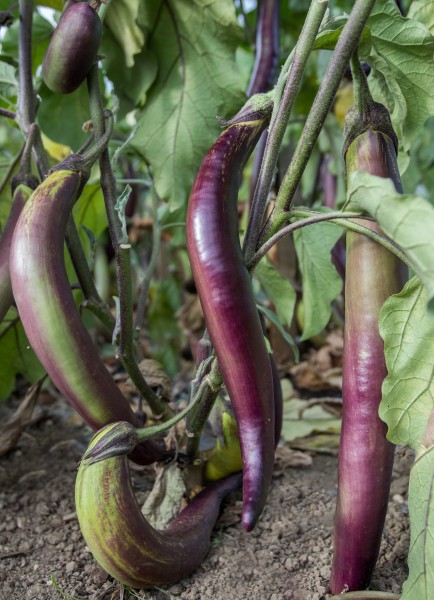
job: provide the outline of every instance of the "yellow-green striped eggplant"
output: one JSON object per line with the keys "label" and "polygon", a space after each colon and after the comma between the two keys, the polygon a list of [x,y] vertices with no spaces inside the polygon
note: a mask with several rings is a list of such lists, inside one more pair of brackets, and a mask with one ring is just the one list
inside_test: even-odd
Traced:
{"label": "yellow-green striped eggplant", "polygon": [[[145,519],[136,500],[130,480],[128,463],[125,456],[116,456],[96,462],[81,461],[76,482],[76,509],[82,533],[88,546],[97,562],[114,578],[132,587],[143,588],[174,583],[192,573],[201,563],[209,550],[211,533],[219,513],[222,500],[229,493],[235,490],[241,483],[241,474],[232,475],[209,486],[199,494],[192,501],[165,530],[160,531],[153,528]],[[90,452],[101,436],[107,432],[109,426],[94,436],[87,451]]]}
{"label": "yellow-green striped eggplant", "polygon": [[9,263],[10,249],[15,226],[26,202],[36,187],[38,183],[36,179],[31,177],[23,180],[22,182],[16,181],[13,191],[13,199],[10,212],[0,240],[0,323],[13,303],[13,296],[10,276]]}
{"label": "yellow-green striped eggplant", "polygon": [[[54,383],[84,420],[95,430],[115,421],[127,421],[136,426],[140,425],[127,400],[122,394],[107,370],[79,316],[70,287],[64,263],[64,242],[66,226],[74,204],[87,178],[80,172],[61,167],[49,175],[30,197],[19,218],[12,241],[10,256],[10,268],[13,292],[23,325],[32,347]],[[165,451],[153,442],[143,442],[131,455],[132,459],[143,464],[149,464],[164,457]]]}

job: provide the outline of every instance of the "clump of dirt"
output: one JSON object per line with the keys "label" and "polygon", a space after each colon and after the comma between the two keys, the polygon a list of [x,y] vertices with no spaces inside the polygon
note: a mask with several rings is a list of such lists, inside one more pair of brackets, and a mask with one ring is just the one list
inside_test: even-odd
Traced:
{"label": "clump of dirt", "polygon": [[[0,600],[48,600],[60,598],[98,600],[127,598],[129,593],[106,575],[93,559],[81,535],[74,508],[74,485],[78,462],[91,436],[91,432],[60,399],[53,405],[39,409],[39,419],[27,429],[16,447],[0,459]],[[336,457],[316,454],[311,461],[297,461],[305,467],[289,467],[293,462],[290,451],[286,447],[278,449],[274,480],[267,505],[255,531],[246,535],[241,526],[241,493],[232,494],[217,524],[210,553],[199,569],[190,577],[167,589],[146,591],[136,594],[140,598],[158,599],[177,598],[187,600],[236,598],[240,600],[325,600],[332,553],[332,529],[336,495],[337,463]],[[399,593],[406,574],[406,558],[409,540],[406,495],[411,453],[398,449],[388,515],[377,568],[371,588]],[[153,468],[141,468],[131,471],[139,501],[143,502],[153,483]],[[0,406],[0,420],[4,422],[4,415],[13,405]]]}

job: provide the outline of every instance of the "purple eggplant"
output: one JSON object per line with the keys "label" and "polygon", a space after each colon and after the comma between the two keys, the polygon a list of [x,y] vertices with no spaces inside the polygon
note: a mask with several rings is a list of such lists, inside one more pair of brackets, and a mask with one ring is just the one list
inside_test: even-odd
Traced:
{"label": "purple eggplant", "polygon": [[[219,513],[221,502],[226,495],[239,487],[242,475],[236,474],[209,485],[174,519],[167,529],[160,531],[153,528],[143,516],[132,489],[126,456],[117,456],[89,464],[85,455],[78,472],[76,483],[76,508],[81,530],[88,546],[98,563],[111,575],[125,584],[138,588],[143,588],[174,583],[191,574],[201,563],[209,550],[211,533]],[[95,436],[90,445],[88,451],[97,443],[104,430]]]}
{"label": "purple eggplant", "polygon": [[38,184],[36,177],[34,180],[30,179],[16,184],[13,191],[13,199],[10,212],[0,240],[0,323],[13,303],[13,297],[9,267],[9,260],[11,243],[16,223],[26,202]]}
{"label": "purple eggplant", "polygon": [[264,93],[271,89],[273,84],[279,57],[279,0],[263,0],[260,5],[257,27],[255,61],[250,81],[248,86],[247,93],[249,97],[258,93]]}
{"label": "purple eggplant", "polygon": [[[346,241],[346,268],[343,382],[343,414],[339,458],[338,498],[335,518],[334,551],[330,588],[333,594],[366,588],[369,584],[378,555],[388,502],[395,447],[386,440],[386,426],[378,416],[383,378],[387,375],[383,343],[378,330],[379,312],[386,299],[401,289],[405,275],[405,270],[399,260],[385,248],[364,236],[350,231]],[[348,178],[356,171],[364,171],[378,176],[392,179],[398,191],[402,191],[397,164],[394,144],[389,136],[378,131],[368,130],[356,137],[348,148],[345,158]],[[367,224],[373,230],[373,225],[370,220]]]}
{"label": "purple eggplant", "polygon": [[274,420],[273,381],[270,363],[251,286],[250,276],[244,263],[239,240],[237,202],[237,196],[242,169],[268,122],[271,105],[267,109],[255,112],[254,120],[244,111],[242,119],[234,119],[205,156],[194,183],[189,202],[187,217],[187,246],[193,274],[204,314],[206,324],[237,419],[243,462],[243,526],[248,531],[252,529],[263,508],[271,481],[274,459]]}
{"label": "purple eggplant", "polygon": [[[56,386],[85,421],[95,430],[115,421],[127,421],[139,428],[139,423],[127,400],[111,378],[79,316],[70,287],[64,263],[64,246],[65,230],[74,203],[84,185],[83,174],[61,168],[51,173],[32,195],[23,210],[15,228],[10,255],[10,269],[13,292],[23,325],[31,345]],[[143,442],[130,457],[141,464],[150,464],[164,457],[165,451],[153,442]]]}
{"label": "purple eggplant", "polygon": [[79,87],[86,77],[96,60],[102,36],[102,23],[96,11],[86,2],[70,2],[63,13],[54,32],[43,60],[42,69],[42,77],[49,90],[59,94],[69,94]]}

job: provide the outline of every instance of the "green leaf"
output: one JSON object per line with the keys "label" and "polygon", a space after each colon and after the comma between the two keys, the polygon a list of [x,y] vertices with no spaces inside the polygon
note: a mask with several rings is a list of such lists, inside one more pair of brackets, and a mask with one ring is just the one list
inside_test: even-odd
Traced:
{"label": "green leaf", "polygon": [[[41,65],[44,56],[54,29],[52,24],[40,15],[39,13],[35,12],[33,17],[32,30],[32,58],[33,72],[36,72],[37,68]],[[3,52],[13,57],[18,58],[19,18],[13,24],[6,32],[2,42],[2,48]]]}
{"label": "green leaf", "polygon": [[411,4],[407,15],[409,18],[417,20],[424,24],[430,31],[434,35],[434,0],[414,0]]}
{"label": "green leaf", "polygon": [[413,268],[427,289],[428,309],[434,312],[434,208],[427,200],[419,196],[399,194],[390,180],[378,177],[362,172],[357,172],[352,175],[348,195],[350,208],[360,209],[367,212],[376,219],[385,234],[399,245],[411,262]]}
{"label": "green leaf", "polygon": [[[342,15],[332,18],[332,19],[325,24],[325,28],[317,35],[314,45],[314,49],[334,50],[341,33],[349,17]],[[368,27],[365,27],[362,33],[361,39],[361,43],[370,43],[370,31]]]}
{"label": "green leaf", "polygon": [[381,335],[384,341],[386,362],[388,374],[383,383],[383,396],[380,406],[380,416],[388,425],[388,437],[393,443],[411,446],[416,450],[416,460],[411,469],[409,486],[410,546],[408,559],[409,576],[403,587],[402,600],[430,600],[434,595],[434,494],[434,387],[433,383],[434,361],[434,316],[426,310],[427,294],[418,277],[413,277],[400,293],[388,299],[381,310],[379,322]]}
{"label": "green leaf", "polygon": [[[407,153],[412,143],[417,137],[421,128],[428,117],[434,114],[434,96],[431,91],[434,87],[434,38],[423,24],[415,20],[402,17],[394,0],[377,0],[368,21],[371,37],[370,51],[363,45],[361,49],[361,58],[369,63],[372,69],[369,79],[370,87],[375,100],[384,104],[391,113],[392,122],[399,139],[402,150]],[[404,158],[408,165],[408,160],[404,153]]]}
{"label": "green leaf", "polygon": [[135,64],[136,56],[142,50],[145,40],[144,33],[137,24],[137,19],[139,14],[140,0],[117,0],[111,3],[106,15],[105,24],[109,29],[123,51],[124,57],[124,64],[130,68]]}
{"label": "green leaf", "polygon": [[337,298],[342,290],[342,281],[331,261],[331,251],[342,234],[341,228],[331,223],[323,222],[304,227],[294,232],[294,241],[303,283],[304,328],[301,340],[306,340],[320,333],[326,326],[330,319],[332,313],[331,302]]}
{"label": "green leaf", "polygon": [[[281,322],[273,311],[264,306],[257,304],[257,309],[261,312],[273,323],[290,346],[292,348],[296,362],[300,361],[299,360],[299,350],[294,340],[290,334],[284,329]],[[265,337],[266,343],[267,341],[269,345],[268,339]]]}
{"label": "green leaf", "polygon": [[240,29],[237,23],[232,0],[169,0],[163,3],[159,0],[150,0],[143,5],[143,22],[149,31],[148,48],[158,59],[158,75],[148,94],[146,104],[138,116],[138,129],[133,144],[151,165],[158,194],[163,199],[172,203],[175,207],[185,204],[196,173],[205,153],[219,134],[219,127],[216,116],[228,117],[239,109],[243,101],[242,79],[235,63],[235,51],[240,39]]}
{"label": "green leaf", "polygon": [[26,379],[32,383],[41,377],[45,372],[39,361],[30,346],[21,324],[17,318],[17,311],[11,308],[0,326],[0,400],[6,400],[10,395],[14,388],[17,374],[23,375]]}
{"label": "green leaf", "polygon": [[287,279],[279,273],[277,269],[266,259],[261,261],[255,269],[254,274],[259,281],[276,310],[277,316],[282,325],[289,327],[291,325],[296,301],[296,293],[293,287]]}
{"label": "green leaf", "polygon": [[134,67],[128,68],[125,64],[125,60],[123,55],[122,48],[108,29],[103,36],[101,51],[105,58],[102,63],[103,68],[113,84],[115,93],[119,100],[119,110],[117,114],[118,120],[134,109],[135,107],[144,105],[146,98],[146,94],[156,77],[158,68],[156,59],[152,53],[144,47],[139,54],[135,56]]}
{"label": "green leaf", "polygon": [[0,92],[3,96],[8,97],[16,95],[18,86],[16,75],[16,68],[3,61],[0,61]]}
{"label": "green leaf", "polygon": [[423,435],[428,418],[433,406],[434,385],[433,380],[434,342],[434,316],[426,310],[427,293],[417,277],[413,277],[399,294],[390,297],[385,303],[380,313],[379,324],[380,334],[384,341],[386,363],[388,374],[383,383],[380,416],[388,425],[388,439],[395,444],[407,445],[416,448]]}
{"label": "green leaf", "polygon": [[401,600],[431,600],[434,596],[434,539],[433,535],[434,527],[434,446],[432,442],[429,447],[421,447],[416,460],[411,469],[410,476],[408,502],[410,517],[410,545],[408,559],[409,575],[403,586]]}
{"label": "green leaf", "polygon": [[80,86],[77,90],[70,94],[60,95],[52,93],[43,83],[39,92],[41,96],[42,100],[37,116],[38,122],[43,132],[54,141],[71,147],[76,150],[85,142],[87,135],[82,128],[83,124],[90,118],[88,96],[85,84]]}

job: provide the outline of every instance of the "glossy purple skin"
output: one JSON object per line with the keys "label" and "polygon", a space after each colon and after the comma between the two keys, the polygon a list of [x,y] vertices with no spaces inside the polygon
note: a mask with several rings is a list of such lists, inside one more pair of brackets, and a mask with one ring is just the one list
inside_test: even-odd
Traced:
{"label": "glossy purple skin", "polygon": [[[70,171],[55,171],[36,190],[27,202],[16,225],[10,252],[10,271],[14,296],[25,331],[32,347],[56,386],[85,421],[95,430],[115,421],[127,421],[136,426],[140,426],[128,402],[110,376],[79,316],[71,290],[64,263],[64,246],[65,230],[72,208],[82,184],[81,174]],[[166,455],[165,451],[152,442],[146,442],[137,447],[129,457],[141,464],[150,464]],[[64,180],[59,186],[59,176]]]}
{"label": "glossy purple skin", "polygon": [[26,202],[33,190],[25,185],[20,184],[14,192],[13,200],[9,216],[2,234],[0,241],[0,322],[1,322],[14,301],[12,290],[9,267],[10,248],[15,227],[22,210]]}
{"label": "glossy purple skin", "polygon": [[[337,508],[335,517],[334,550],[330,587],[332,594],[364,589],[369,585],[378,555],[388,502],[394,455],[394,446],[386,440],[387,427],[378,415],[383,380],[387,374],[382,341],[378,329],[379,312],[385,300],[391,295],[400,291],[404,282],[405,270],[399,260],[386,249],[360,234],[349,232],[347,236],[346,288],[343,378],[343,415],[339,457],[339,474]],[[393,143],[385,134],[368,131],[358,137],[348,149],[346,161],[348,175],[357,170],[392,179],[398,191],[402,191]],[[366,220],[366,225],[379,231],[379,227]]]}
{"label": "glossy purple skin", "polygon": [[209,334],[217,356],[237,420],[243,461],[243,526],[248,531],[252,529],[263,508],[271,481],[274,459],[274,410],[272,373],[252,290],[249,274],[244,264],[239,240],[237,206],[237,196],[242,168],[266,125],[265,119],[232,125],[220,137],[206,155],[196,178],[190,198],[187,217],[187,247],[194,277]]}
{"label": "glossy purple skin", "polygon": [[266,92],[272,88],[279,57],[279,0],[263,0],[261,4],[257,27],[255,61],[253,70],[247,91],[248,98],[254,94]]}
{"label": "glossy purple skin", "polygon": [[102,26],[100,18],[94,9],[85,2],[71,2],[64,11],[54,32],[44,58],[42,66],[42,77],[48,88],[52,91],[59,94],[68,94],[78,88],[85,79],[96,59],[102,36]]}

